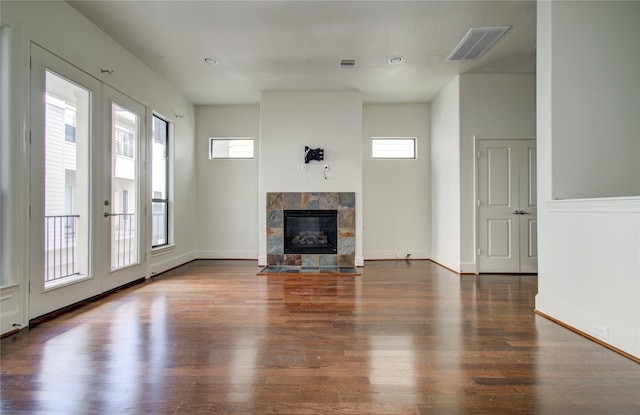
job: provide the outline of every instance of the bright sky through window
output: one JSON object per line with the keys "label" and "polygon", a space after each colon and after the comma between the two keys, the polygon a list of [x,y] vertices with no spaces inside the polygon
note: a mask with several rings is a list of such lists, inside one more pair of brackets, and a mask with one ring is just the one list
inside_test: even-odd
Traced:
{"label": "bright sky through window", "polygon": [[372,158],[377,159],[416,159],[416,138],[408,138],[372,137]]}

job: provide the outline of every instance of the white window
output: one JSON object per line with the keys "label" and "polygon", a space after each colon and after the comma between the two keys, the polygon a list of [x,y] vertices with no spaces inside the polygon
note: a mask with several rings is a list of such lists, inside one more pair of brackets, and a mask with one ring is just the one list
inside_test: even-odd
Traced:
{"label": "white window", "polygon": [[250,159],[254,158],[254,137],[240,137],[236,138],[226,137],[210,137],[209,150],[209,159]]}
{"label": "white window", "polygon": [[65,141],[72,143],[76,143],[76,112],[75,107],[67,103],[65,110],[64,117]]}
{"label": "white window", "polygon": [[416,159],[416,137],[372,137],[372,159]]}
{"label": "white window", "polygon": [[115,154],[132,158],[134,157],[135,139],[134,131],[130,131],[116,124],[115,141]]}
{"label": "white window", "polygon": [[151,159],[152,171],[152,247],[153,248],[169,245],[169,168],[169,139],[170,123],[164,119],[154,114],[153,116],[152,133],[153,137],[152,144],[152,155]]}

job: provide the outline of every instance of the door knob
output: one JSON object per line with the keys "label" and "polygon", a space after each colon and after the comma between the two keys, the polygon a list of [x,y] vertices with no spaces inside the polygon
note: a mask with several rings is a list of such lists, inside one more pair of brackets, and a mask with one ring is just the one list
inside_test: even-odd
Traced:
{"label": "door knob", "polygon": [[518,215],[522,214],[522,211],[518,210],[516,210],[512,213]]}

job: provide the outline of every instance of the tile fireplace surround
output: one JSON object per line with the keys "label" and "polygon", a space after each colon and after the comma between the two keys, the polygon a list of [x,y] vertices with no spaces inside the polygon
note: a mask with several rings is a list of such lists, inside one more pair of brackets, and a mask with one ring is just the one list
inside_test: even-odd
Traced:
{"label": "tile fireplace surround", "polygon": [[[274,192],[266,194],[267,200],[266,206],[267,261],[268,265],[287,265],[307,267],[355,267],[355,192]],[[337,254],[284,254],[283,210],[338,210],[338,247]]]}

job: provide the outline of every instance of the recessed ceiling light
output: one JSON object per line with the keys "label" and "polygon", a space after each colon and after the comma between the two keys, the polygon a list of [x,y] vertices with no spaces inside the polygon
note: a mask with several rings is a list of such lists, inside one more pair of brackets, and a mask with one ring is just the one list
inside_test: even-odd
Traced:
{"label": "recessed ceiling light", "polygon": [[391,64],[398,64],[402,62],[403,62],[404,58],[401,56],[393,56],[387,61]]}
{"label": "recessed ceiling light", "polygon": [[204,62],[208,64],[213,65],[217,64],[217,60],[213,58],[209,57],[206,57],[204,60]]}

